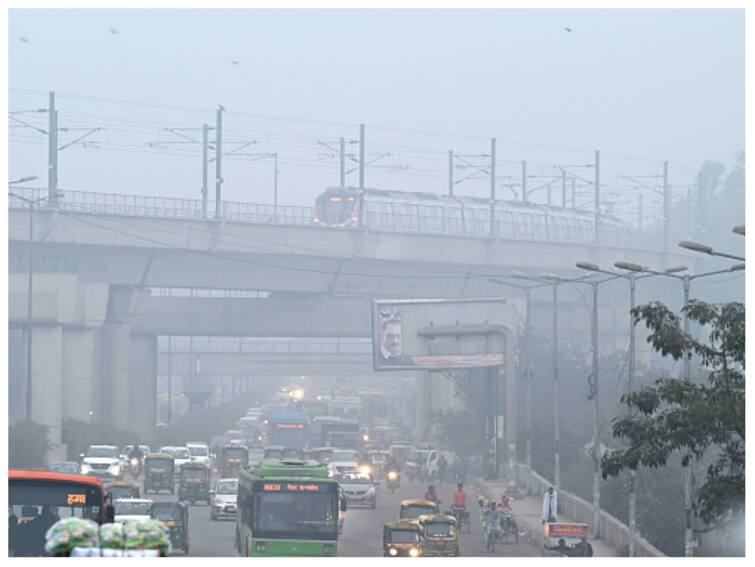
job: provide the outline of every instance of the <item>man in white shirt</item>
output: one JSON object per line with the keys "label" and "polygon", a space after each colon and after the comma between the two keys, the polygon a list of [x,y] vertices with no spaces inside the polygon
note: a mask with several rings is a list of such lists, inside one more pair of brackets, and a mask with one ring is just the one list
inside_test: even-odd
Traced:
{"label": "man in white shirt", "polygon": [[542,507],[542,519],[543,523],[557,522],[557,494],[552,485],[544,495]]}

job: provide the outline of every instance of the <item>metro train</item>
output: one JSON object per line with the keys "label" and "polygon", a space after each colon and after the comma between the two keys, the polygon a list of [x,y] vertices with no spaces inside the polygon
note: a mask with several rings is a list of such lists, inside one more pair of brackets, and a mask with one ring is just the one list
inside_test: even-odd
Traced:
{"label": "metro train", "polygon": [[[329,187],[316,199],[314,224],[330,227],[358,227],[395,232],[409,232],[480,237],[490,236],[490,200],[478,197],[456,196],[375,189],[361,189],[353,187]],[[594,212],[515,201],[497,200],[496,204],[494,236],[504,239],[545,241],[594,242]],[[631,242],[634,230],[616,218],[600,214],[600,243],[627,247]],[[364,205],[360,202],[364,194]]]}

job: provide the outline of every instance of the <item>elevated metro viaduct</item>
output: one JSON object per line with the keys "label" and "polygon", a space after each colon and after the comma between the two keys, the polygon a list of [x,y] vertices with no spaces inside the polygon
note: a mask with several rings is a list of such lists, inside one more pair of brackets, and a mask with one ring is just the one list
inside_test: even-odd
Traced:
{"label": "elevated metro viaduct", "polygon": [[[31,418],[52,427],[53,441],[58,440],[61,417],[91,417],[90,411],[119,425],[139,428],[154,421],[153,396],[156,371],[155,336],[166,334],[223,334],[237,336],[369,336],[369,310],[364,308],[370,298],[485,297],[516,293],[495,280],[513,271],[571,273],[575,262],[582,259],[606,266],[628,257],[656,268],[690,261],[686,254],[620,249],[588,244],[524,241],[282,225],[272,225],[202,219],[161,218],[40,209],[34,216],[33,406]],[[29,211],[12,207],[9,211],[10,331],[25,325],[26,273],[29,268]],[[272,294],[264,301],[246,300],[242,309],[238,300],[196,304],[190,308],[158,307],[145,292],[152,288],[180,288],[254,290]],[[20,353],[21,333],[10,332],[11,353]],[[208,322],[206,332],[199,332],[191,326],[199,320]],[[23,365],[11,364],[12,375],[23,374]]]}

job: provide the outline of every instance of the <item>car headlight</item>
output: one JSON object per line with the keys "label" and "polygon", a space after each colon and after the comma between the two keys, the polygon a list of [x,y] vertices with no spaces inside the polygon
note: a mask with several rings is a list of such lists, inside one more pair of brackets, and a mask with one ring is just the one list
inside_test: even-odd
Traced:
{"label": "car headlight", "polygon": [[409,550],[409,556],[412,557],[418,557],[420,554],[419,548],[413,547]]}
{"label": "car headlight", "polygon": [[359,470],[362,474],[369,475],[372,473],[372,468],[368,465],[363,465],[359,467]]}
{"label": "car headlight", "polygon": [[375,493],[375,489],[374,486],[373,486],[368,489],[367,494],[371,495]]}
{"label": "car headlight", "polygon": [[81,466],[81,473],[84,474],[85,474],[91,471],[91,467],[88,464],[84,463]]}
{"label": "car headlight", "polygon": [[392,471],[388,473],[388,479],[391,480],[396,480],[398,477],[397,473],[393,471]]}
{"label": "car headlight", "polygon": [[389,554],[392,556],[396,556],[398,553],[397,549],[395,548],[390,548],[389,550]]}
{"label": "car headlight", "polygon": [[120,473],[120,465],[118,464],[114,464],[110,466],[110,472],[115,475],[119,475]]}
{"label": "car headlight", "polygon": [[138,466],[139,462],[139,459],[135,457],[130,460],[130,462],[131,466],[135,467]]}

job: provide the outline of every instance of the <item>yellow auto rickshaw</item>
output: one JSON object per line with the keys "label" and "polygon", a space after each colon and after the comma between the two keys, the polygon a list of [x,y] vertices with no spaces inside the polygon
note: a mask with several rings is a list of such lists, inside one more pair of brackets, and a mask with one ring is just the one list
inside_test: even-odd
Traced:
{"label": "yellow auto rickshaw", "polygon": [[416,520],[421,529],[425,556],[459,556],[460,551],[459,544],[459,538],[456,519],[452,516],[444,514],[437,514],[433,515],[422,515]]}
{"label": "yellow auto rickshaw", "polygon": [[423,515],[434,515],[439,513],[439,508],[437,503],[431,500],[419,499],[406,499],[401,501],[399,519],[413,520]]}
{"label": "yellow auto rickshaw", "polygon": [[182,549],[186,555],[189,553],[189,515],[187,506],[182,502],[153,502],[151,509],[151,517],[163,522],[170,531],[170,539],[173,549]]}
{"label": "yellow auto rickshaw", "polygon": [[146,495],[151,489],[156,493],[163,489],[168,489],[172,495],[175,491],[174,484],[174,461],[173,456],[166,453],[154,453],[145,457],[144,471],[145,469],[144,490]]}
{"label": "yellow auto rickshaw", "polygon": [[191,462],[183,465],[178,494],[179,500],[189,502],[193,505],[198,500],[206,501],[209,506],[211,498],[209,492],[210,488],[210,470],[208,466],[200,462]]}
{"label": "yellow auto rickshaw", "polygon": [[383,535],[383,557],[419,557],[423,555],[423,544],[421,528],[417,522],[412,520],[400,520],[395,522],[391,522],[384,524]]}

